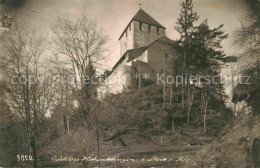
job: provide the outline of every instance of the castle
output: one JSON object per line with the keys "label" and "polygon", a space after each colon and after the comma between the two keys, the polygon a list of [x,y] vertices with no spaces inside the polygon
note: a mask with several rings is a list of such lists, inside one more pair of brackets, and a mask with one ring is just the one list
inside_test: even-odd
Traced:
{"label": "castle", "polygon": [[99,94],[103,95],[107,93],[114,93],[114,94],[122,92],[124,90],[129,90],[141,87],[143,87],[156,82],[159,75],[172,73],[172,63],[176,56],[173,45],[174,45],[174,41],[165,36],[165,27],[163,26],[144,11],[145,10],[140,9],[130,21],[119,37],[120,43],[120,53],[121,57],[114,66],[111,71],[105,71],[106,77],[104,80],[104,84],[98,89]]}

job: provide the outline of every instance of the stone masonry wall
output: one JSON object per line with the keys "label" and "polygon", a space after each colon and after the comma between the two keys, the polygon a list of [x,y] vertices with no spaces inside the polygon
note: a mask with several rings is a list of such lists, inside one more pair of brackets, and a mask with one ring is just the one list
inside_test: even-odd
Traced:
{"label": "stone masonry wall", "polygon": [[120,56],[124,56],[123,55],[127,50],[132,49],[134,48],[134,44],[133,40],[134,40],[133,34],[134,36],[133,26],[133,22],[131,22],[131,23],[127,28],[120,40]]}
{"label": "stone masonry wall", "polygon": [[140,30],[140,26],[138,21],[133,21],[134,33],[133,31],[134,41],[134,48],[137,48],[149,45],[151,43],[157,39],[163,36],[165,36],[165,29],[161,28],[159,28],[158,34],[157,31],[157,27],[150,25],[150,33],[149,30],[149,25],[145,23],[142,23],[142,30]]}

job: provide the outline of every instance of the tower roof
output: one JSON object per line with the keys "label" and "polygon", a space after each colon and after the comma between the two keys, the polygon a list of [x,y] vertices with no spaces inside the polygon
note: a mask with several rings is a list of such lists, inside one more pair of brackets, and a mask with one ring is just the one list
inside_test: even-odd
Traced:
{"label": "tower roof", "polygon": [[131,21],[134,20],[149,24],[156,26],[158,26],[162,28],[166,28],[163,26],[148,14],[143,10],[141,8],[132,19]]}
{"label": "tower roof", "polygon": [[159,27],[160,27],[164,29],[167,29],[163,26],[148,14],[143,10],[141,8],[130,21],[129,23],[124,30],[120,36],[119,40],[120,40],[126,30],[128,26],[133,20],[138,21],[144,23],[145,23]]}

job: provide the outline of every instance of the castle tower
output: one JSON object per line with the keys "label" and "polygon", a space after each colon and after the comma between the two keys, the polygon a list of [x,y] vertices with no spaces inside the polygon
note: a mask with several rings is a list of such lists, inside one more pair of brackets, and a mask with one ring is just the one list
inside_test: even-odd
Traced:
{"label": "castle tower", "polygon": [[130,21],[122,33],[119,39],[120,41],[120,55],[122,56],[127,50],[141,47],[149,45],[150,43],[159,38],[163,36],[165,36],[165,29],[167,29],[163,26],[144,11],[144,10],[140,9],[136,14]]}

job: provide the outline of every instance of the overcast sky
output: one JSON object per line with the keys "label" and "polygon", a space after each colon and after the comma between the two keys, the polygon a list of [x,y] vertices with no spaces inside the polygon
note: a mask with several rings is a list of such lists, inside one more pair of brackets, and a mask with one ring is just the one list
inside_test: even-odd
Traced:
{"label": "overcast sky", "polygon": [[[142,9],[152,16],[153,18],[166,27],[166,35],[173,40],[179,37],[174,28],[174,24],[175,24],[180,12],[180,6],[181,0],[30,0],[25,4],[24,8],[19,9],[17,13],[17,19],[24,22],[41,33],[50,35],[51,31],[50,28],[55,22],[58,16],[67,16],[73,19],[77,19],[83,14],[96,21],[99,27],[103,29],[105,34],[109,36],[110,39],[107,45],[109,52],[106,66],[110,69],[120,57],[120,50],[118,38],[126,26],[139,9],[139,3],[141,3]],[[239,27],[239,23],[238,19],[245,13],[245,5],[242,0],[194,0],[194,10],[197,11],[200,16],[199,22],[207,18],[210,25],[212,28],[224,23],[224,29],[229,35],[237,27]],[[234,50],[231,44],[231,37],[223,43],[225,51],[228,55],[234,54]]]}

